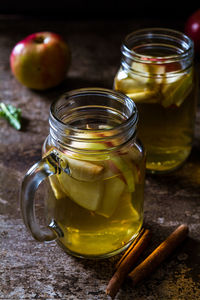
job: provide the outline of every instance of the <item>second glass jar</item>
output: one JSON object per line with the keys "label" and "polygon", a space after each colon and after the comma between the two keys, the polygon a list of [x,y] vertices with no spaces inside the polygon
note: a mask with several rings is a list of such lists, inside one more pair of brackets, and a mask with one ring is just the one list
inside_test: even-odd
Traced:
{"label": "second glass jar", "polygon": [[197,97],[196,87],[197,87],[193,63],[193,43],[187,36],[180,32],[174,30],[161,28],[151,28],[136,31],[126,36],[121,48],[122,54],[121,66],[116,75],[114,81],[114,89],[122,92],[132,98],[136,104],[139,112],[140,120],[138,130],[138,135],[141,139],[147,151],[147,171],[154,173],[165,173],[175,169],[181,165],[187,158],[191,151],[194,132],[194,128]]}

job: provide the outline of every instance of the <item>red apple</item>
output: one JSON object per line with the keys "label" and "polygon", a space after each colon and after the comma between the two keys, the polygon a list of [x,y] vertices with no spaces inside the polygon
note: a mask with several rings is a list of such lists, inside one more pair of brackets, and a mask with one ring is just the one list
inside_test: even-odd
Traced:
{"label": "red apple", "polygon": [[200,9],[199,9],[196,11],[191,15],[189,17],[186,22],[185,27],[185,33],[193,40],[195,49],[198,54],[200,54]]}
{"label": "red apple", "polygon": [[70,64],[70,52],[69,48],[67,44],[60,35],[50,32],[38,32],[28,36],[23,40],[17,43],[13,49],[10,56],[10,63],[11,69],[14,75],[19,82],[29,88],[40,90],[44,90],[58,85],[64,80],[65,76]]}

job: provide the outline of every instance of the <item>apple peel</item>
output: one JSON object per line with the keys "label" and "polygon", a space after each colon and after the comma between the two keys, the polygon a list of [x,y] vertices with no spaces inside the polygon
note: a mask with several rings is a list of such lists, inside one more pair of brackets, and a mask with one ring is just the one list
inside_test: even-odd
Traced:
{"label": "apple peel", "polygon": [[67,71],[68,71],[71,60],[71,53],[68,45],[60,35],[50,32],[38,32],[28,36],[23,40],[17,43],[12,50],[10,57],[10,66],[13,74],[18,81],[25,86],[32,89],[41,90],[45,90],[56,86],[61,83],[64,79]]}

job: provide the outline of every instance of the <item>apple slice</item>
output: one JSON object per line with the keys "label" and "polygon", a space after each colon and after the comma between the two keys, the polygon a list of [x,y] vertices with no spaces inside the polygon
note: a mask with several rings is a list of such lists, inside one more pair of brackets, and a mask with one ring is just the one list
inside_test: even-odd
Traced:
{"label": "apple slice", "polygon": [[117,78],[115,82],[115,89],[122,92],[126,94],[128,93],[140,91],[147,88],[147,84],[148,82],[145,77],[145,79],[144,81],[142,80],[137,76],[134,77],[134,78],[130,76],[124,79],[120,80]]}
{"label": "apple slice", "polygon": [[162,96],[160,92],[163,81],[165,77],[165,71],[166,69],[164,65],[156,64],[151,64],[147,63],[143,64],[134,62],[132,65],[132,69],[137,72],[129,73],[125,78],[125,72],[121,71],[122,75],[119,73],[116,78],[115,83],[115,89],[120,91],[124,93],[132,99],[137,103],[139,102],[141,103],[145,102],[150,103],[159,103]]}
{"label": "apple slice", "polygon": [[[67,156],[63,156],[63,160],[66,168],[67,164],[69,166],[70,174],[73,178],[82,181],[91,181],[89,182],[95,181],[101,178],[104,170],[104,167],[101,165],[93,163],[86,161],[75,159],[70,158]],[[61,165],[62,167],[62,162]]]}
{"label": "apple slice", "polygon": [[[145,75],[143,76],[134,72],[132,76],[132,74],[131,72],[128,74],[126,73],[121,69],[118,73],[114,81],[114,88],[126,94],[130,92],[134,92],[140,90],[146,89],[149,81],[149,77]],[[148,72],[148,69],[146,69],[146,72]]]}
{"label": "apple slice", "polygon": [[107,218],[111,217],[117,207],[121,196],[125,187],[125,183],[123,181],[116,177],[115,177],[107,180],[105,180],[105,186],[104,195],[101,202],[100,206],[97,210],[96,213],[101,215]]}
{"label": "apple slice", "polygon": [[166,67],[164,65],[160,64],[149,64],[148,67],[149,71],[150,83],[154,84],[152,85],[162,84],[165,76],[166,71]]}
{"label": "apple slice", "polygon": [[[122,154],[121,157],[119,152],[117,153],[107,154],[105,158],[104,157],[105,161],[109,162],[109,166],[112,170],[115,175],[120,174],[121,174],[120,178],[126,183],[130,192],[133,192],[135,189],[134,177],[131,168],[127,162],[123,159]],[[89,142],[91,143],[84,143],[82,142],[80,143],[76,141],[72,142],[72,146],[80,149],[99,150],[105,150],[109,148],[110,146],[114,147],[117,145],[111,144],[113,145],[109,145],[114,141],[112,139],[112,142],[102,141],[104,142],[95,143]],[[104,131],[104,133],[91,133],[91,132],[87,134],[87,138],[93,139],[99,137],[106,138],[106,136],[109,136],[109,132]],[[83,136],[86,137],[86,135]]]}
{"label": "apple slice", "polygon": [[104,190],[104,186],[103,181],[88,182],[84,181],[80,181],[75,179],[71,177],[67,174],[63,172],[60,172],[62,173],[58,175],[58,179],[63,191],[67,193],[71,199],[79,205],[84,208],[95,212],[100,205],[103,195]]}
{"label": "apple slice", "polygon": [[[117,205],[122,191],[126,186],[129,192],[133,192],[135,189],[135,181],[133,172],[131,168],[132,164],[129,164],[119,152],[110,154],[111,153],[106,154],[106,160],[103,153],[103,161],[92,162],[92,158],[94,161],[94,156],[86,155],[89,161],[81,160],[81,155],[76,154],[76,158],[69,157],[69,153],[66,152],[66,154],[58,153],[58,155],[61,159],[61,163],[62,172],[57,177],[62,191],[68,195],[72,200],[82,207],[108,217],[111,216]],[[88,133],[79,135],[79,138],[88,139],[88,142],[83,142],[73,141],[71,146],[81,149],[94,150],[106,150],[111,144],[107,145],[104,141],[96,143],[91,141],[100,137],[104,138],[105,136],[98,135],[98,133],[88,132]],[[67,166],[69,166],[70,174],[67,173]],[[113,182],[108,185],[108,182]],[[105,195],[104,192],[104,185],[105,187]],[[106,129],[104,132],[106,134]]]}
{"label": "apple slice", "polygon": [[[165,65],[156,63],[153,64],[151,59],[147,59],[147,61],[149,60],[152,62],[150,63],[135,63],[137,62],[132,63],[132,68],[133,70],[137,70],[140,73],[138,78],[139,78],[141,82],[145,83],[147,84],[146,88],[149,85],[162,83],[164,75],[166,71],[166,69]],[[134,74],[134,78],[137,78],[137,74]],[[145,77],[145,81],[144,79]]]}
{"label": "apple slice", "polygon": [[[74,178],[78,180],[85,181],[95,181],[101,178],[103,174],[104,170],[104,166],[103,162],[99,161],[91,162],[91,160],[89,161],[84,160],[86,158],[82,155],[73,153],[73,155],[69,152],[67,151],[64,153],[53,148],[50,149],[50,150],[45,153],[44,157],[48,156],[51,152],[54,152],[57,157],[59,157],[59,166],[61,167],[62,171],[68,174],[69,173]],[[81,159],[82,157],[83,159],[82,161]]]}
{"label": "apple slice", "polygon": [[[104,169],[103,165],[98,165],[93,163],[81,160],[69,158],[69,157],[65,155],[61,155],[61,162],[62,172],[58,175],[58,179],[61,187],[64,192],[75,202],[81,206],[89,210],[94,211],[99,207],[101,199],[103,195],[103,191],[104,187],[102,180],[98,180],[101,179]],[[69,165],[69,175],[65,171]]]}
{"label": "apple slice", "polygon": [[[95,211],[99,205],[103,195],[104,185],[102,179],[103,174],[104,170],[104,166],[85,161],[70,158],[66,155],[60,152],[56,151],[60,159],[60,166],[62,170],[60,174],[57,175],[57,177],[53,176],[49,178],[52,189],[56,198],[59,199],[63,198],[67,196],[71,198],[75,202],[81,206],[89,210]],[[68,173],[68,166],[70,171],[68,175]]]}
{"label": "apple slice", "polygon": [[[180,106],[191,91],[193,85],[192,83],[193,77],[191,73],[190,73],[186,75],[182,75],[177,81],[169,83],[167,78],[165,79],[165,83],[162,88],[163,99],[162,100],[162,105],[165,107],[169,107],[174,104],[175,105],[178,107]],[[170,77],[169,80],[171,80]]]}
{"label": "apple slice", "polygon": [[50,185],[53,191],[54,195],[56,199],[61,199],[65,197],[66,197],[66,193],[63,192],[61,188],[60,184],[58,180],[57,175],[52,175],[54,176],[50,176],[49,179]]}
{"label": "apple slice", "polygon": [[127,96],[131,98],[135,103],[157,103],[159,102],[159,98],[160,94],[156,89],[154,90],[148,90],[138,91],[131,93],[127,93]]}
{"label": "apple slice", "polygon": [[133,172],[129,164],[121,156],[117,156],[113,155],[110,160],[109,163],[109,165],[114,174],[118,174],[120,179],[125,183],[126,183],[128,188],[129,192],[134,192],[135,190],[135,181],[134,177]]}

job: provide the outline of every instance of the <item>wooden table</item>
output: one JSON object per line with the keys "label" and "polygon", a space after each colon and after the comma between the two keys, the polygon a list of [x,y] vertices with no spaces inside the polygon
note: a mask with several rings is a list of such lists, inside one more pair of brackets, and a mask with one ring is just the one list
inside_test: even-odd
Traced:
{"label": "wooden table", "polygon": [[[6,121],[0,119],[0,258],[0,299],[109,299],[105,294],[106,286],[114,271],[114,265],[120,256],[100,261],[81,260],[65,254],[54,242],[46,244],[36,242],[26,230],[21,217],[18,196],[22,179],[25,173],[33,163],[39,160],[41,155],[41,146],[49,130],[48,120],[50,103],[64,92],[76,88],[93,86],[112,88],[113,78],[118,68],[120,59],[120,47],[123,37],[131,31],[142,27],[159,26],[166,26],[182,30],[182,24],[175,25],[171,22],[154,20],[104,21],[71,21],[42,18],[36,19],[18,17],[0,16],[0,101],[13,104],[22,109],[23,122],[22,131],[17,131],[8,125]],[[192,152],[189,158],[182,168],[166,176],[146,176],[145,195],[145,220],[144,225],[152,231],[152,242],[146,253],[150,252],[180,224],[186,222],[189,226],[189,236],[183,244],[147,279],[134,288],[126,280],[115,299],[181,300],[200,299],[200,151],[200,110],[198,110],[196,122],[195,140]],[[13,46],[28,34],[44,30],[53,31],[61,34],[67,39],[72,51],[72,62],[70,70],[65,82],[55,89],[43,92],[38,92],[28,89],[17,82],[10,72],[9,56]],[[198,58],[195,63],[198,68],[199,64]]]}

